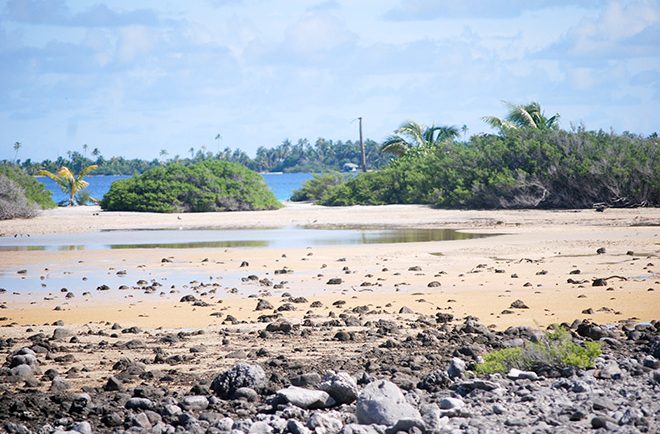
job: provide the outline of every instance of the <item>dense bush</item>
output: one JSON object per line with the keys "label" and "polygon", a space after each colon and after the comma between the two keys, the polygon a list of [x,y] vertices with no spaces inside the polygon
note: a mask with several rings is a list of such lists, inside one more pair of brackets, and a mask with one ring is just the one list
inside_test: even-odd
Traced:
{"label": "dense bush", "polygon": [[4,220],[16,218],[27,218],[35,216],[38,212],[38,208],[36,204],[29,201],[26,197],[24,189],[17,183],[5,175],[0,173],[0,220]]}
{"label": "dense bush", "polygon": [[40,208],[45,209],[57,207],[56,206],[51,197],[51,192],[47,190],[43,184],[33,177],[27,174],[21,169],[13,165],[7,164],[0,164],[0,174],[11,180],[19,186],[23,190],[23,194],[29,203],[35,204]]}
{"label": "dense bush", "polygon": [[187,166],[174,163],[151,169],[140,175],[114,182],[101,202],[101,207],[106,210],[117,211],[184,212],[200,212],[275,209],[281,206],[267,186],[261,176],[238,164],[221,161],[209,160]]}
{"label": "dense bush", "polygon": [[660,151],[657,137],[644,138],[630,134],[619,135],[602,132],[547,130],[507,130],[501,135],[474,135],[468,143],[447,142],[440,145],[416,147],[411,149],[379,171],[361,174],[338,185],[329,185],[326,192],[317,192],[318,203],[328,205],[419,203],[452,208],[589,208],[598,202],[611,206],[660,205]]}
{"label": "dense bush", "polygon": [[325,199],[323,195],[332,187],[343,183],[349,175],[336,172],[330,172],[323,174],[316,174],[313,178],[309,180],[299,189],[294,191],[291,197],[291,201],[317,201]]}
{"label": "dense bush", "polygon": [[525,370],[543,371],[548,368],[559,369],[569,366],[584,368],[592,368],[596,358],[600,356],[602,351],[600,342],[585,342],[581,345],[572,341],[570,333],[566,329],[559,327],[555,327],[537,342],[531,342],[523,347],[506,348],[486,354],[483,358],[483,362],[477,365],[474,370],[478,374],[505,373],[513,368]]}

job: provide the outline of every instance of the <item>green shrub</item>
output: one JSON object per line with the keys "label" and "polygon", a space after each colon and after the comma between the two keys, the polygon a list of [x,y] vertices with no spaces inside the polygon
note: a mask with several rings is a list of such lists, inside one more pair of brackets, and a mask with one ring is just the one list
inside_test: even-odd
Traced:
{"label": "green shrub", "polygon": [[22,188],[25,197],[29,203],[36,204],[39,208],[46,209],[57,207],[51,196],[52,194],[43,184],[33,177],[27,174],[21,168],[8,164],[0,164],[0,175],[3,175],[14,182]]}
{"label": "green shrub", "polygon": [[105,210],[115,211],[172,212],[202,212],[277,209],[281,206],[261,176],[239,164],[215,160],[208,160],[187,166],[171,163],[165,166],[152,168],[140,175],[114,182],[102,200],[101,207]]}
{"label": "green shrub", "polygon": [[645,138],[626,133],[620,135],[591,131],[527,130],[509,130],[503,135],[475,135],[467,143],[451,142],[412,148],[377,172],[362,173],[338,185],[327,184],[327,192],[318,192],[318,203],[325,205],[368,204],[428,204],[446,208],[496,209],[501,208],[590,208],[596,203],[605,203],[613,206],[660,205],[660,157],[658,139],[654,137]]}
{"label": "green shrub", "polygon": [[555,325],[544,337],[537,342],[531,342],[522,347],[506,348],[489,353],[483,356],[483,362],[474,367],[474,372],[479,375],[495,373],[505,373],[514,368],[524,370],[540,370],[547,367],[560,369],[569,366],[581,368],[588,368],[593,367],[596,358],[602,354],[602,348],[600,342],[585,342],[581,345],[573,342],[569,331]]}
{"label": "green shrub", "polygon": [[291,197],[291,201],[319,201],[324,199],[324,194],[329,191],[331,187],[344,183],[348,177],[338,172],[328,172],[330,173],[317,174],[311,179],[305,182],[300,189],[294,191]]}

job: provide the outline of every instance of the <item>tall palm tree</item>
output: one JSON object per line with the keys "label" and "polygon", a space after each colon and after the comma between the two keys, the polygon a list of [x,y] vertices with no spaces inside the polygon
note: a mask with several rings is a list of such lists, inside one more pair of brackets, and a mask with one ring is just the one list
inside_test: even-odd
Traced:
{"label": "tall palm tree", "polygon": [[86,154],[88,149],[88,145],[87,144],[83,144],[82,149],[83,147],[84,154],[83,154],[86,159]]}
{"label": "tall palm tree", "polygon": [[83,178],[98,167],[97,165],[90,165],[79,172],[77,176],[74,176],[72,172],[67,167],[63,166],[54,174],[52,172],[45,170],[40,170],[37,175],[42,176],[46,176],[54,181],[59,185],[63,192],[67,193],[69,196],[69,206],[74,206],[75,202],[74,200],[77,193],[85,189],[90,184]]}
{"label": "tall palm tree", "polygon": [[18,164],[18,160],[17,158],[18,152],[22,146],[22,145],[20,142],[16,141],[13,146],[13,148],[15,152],[15,159],[16,164]]}
{"label": "tall palm tree", "polygon": [[166,158],[168,154],[168,151],[164,149],[161,149],[159,155],[161,157],[162,163],[164,163]]}
{"label": "tall palm tree", "polygon": [[482,119],[491,126],[502,131],[508,129],[518,129],[531,128],[544,130],[557,128],[560,116],[558,113],[548,119],[542,111],[539,102],[533,102],[523,105],[524,104],[517,105],[510,102],[504,101],[504,103],[508,108],[507,116],[503,119],[493,116],[485,116]]}
{"label": "tall palm tree", "polygon": [[383,143],[381,147],[381,151],[393,154],[397,156],[401,156],[409,149],[413,147],[419,147],[427,145],[437,145],[455,139],[459,134],[459,129],[454,126],[440,126],[432,125],[429,127],[424,126],[412,121],[410,121],[401,125],[398,129],[394,131],[394,135],[387,138]]}

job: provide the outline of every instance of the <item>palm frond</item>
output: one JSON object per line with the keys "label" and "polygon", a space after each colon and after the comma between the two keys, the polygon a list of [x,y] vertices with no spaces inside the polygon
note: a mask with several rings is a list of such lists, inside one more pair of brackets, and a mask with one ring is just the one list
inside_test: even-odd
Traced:
{"label": "palm frond", "polygon": [[425,143],[424,136],[424,128],[419,124],[413,121],[407,121],[398,128],[395,132],[396,134],[401,136],[410,138],[412,142],[411,145],[421,146]]}

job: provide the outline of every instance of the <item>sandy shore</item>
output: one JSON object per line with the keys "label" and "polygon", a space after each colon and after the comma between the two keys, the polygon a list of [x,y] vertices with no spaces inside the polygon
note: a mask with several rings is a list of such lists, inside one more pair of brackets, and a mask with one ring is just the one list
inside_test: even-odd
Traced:
{"label": "sandy shore", "polygon": [[[2,323],[20,325],[49,323],[60,319],[69,325],[105,321],[148,327],[184,328],[222,325],[230,314],[238,322],[250,323],[288,303],[296,310],[279,310],[284,317],[300,321],[307,315],[323,317],[348,311],[377,316],[399,316],[399,311],[405,306],[403,317],[421,314],[452,313],[457,319],[471,314],[500,329],[512,325],[543,325],[582,318],[604,323],[626,320],[646,321],[660,317],[660,276],[657,272],[660,249],[660,209],[612,209],[600,214],[591,210],[571,211],[443,211],[421,206],[399,206],[327,208],[304,204],[289,204],[279,211],[169,215],[142,213],[107,213],[93,207],[51,210],[34,219],[0,222],[0,234],[6,237],[122,229],[216,227],[220,228],[305,226],[312,227],[344,226],[449,228],[502,235],[478,239],[398,244],[314,246],[309,248],[130,249],[122,250],[40,251],[0,251],[0,281],[7,291],[0,295]],[[70,290],[76,297],[69,298],[49,281],[56,274],[66,273],[78,285]],[[12,289],[19,270],[27,270],[21,277],[43,276],[42,287]],[[269,301],[274,309],[255,311],[257,298]],[[192,295],[207,306],[193,306],[191,302],[179,302],[183,295]],[[136,283],[145,276],[162,284],[157,287]],[[124,272],[121,282],[129,288],[118,290],[116,271]],[[520,300],[529,308],[511,308],[513,301]],[[305,297],[302,303],[287,302],[288,297]],[[607,278],[604,286],[592,286],[597,278]],[[96,288],[107,283],[111,289],[99,292]],[[171,286],[166,279],[188,282]],[[329,279],[342,279],[340,284],[328,284]],[[596,254],[598,248],[605,248],[605,254]],[[309,307],[316,300],[321,307]]]}

